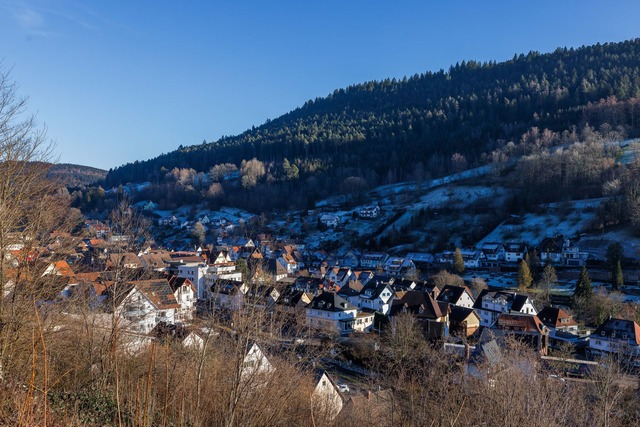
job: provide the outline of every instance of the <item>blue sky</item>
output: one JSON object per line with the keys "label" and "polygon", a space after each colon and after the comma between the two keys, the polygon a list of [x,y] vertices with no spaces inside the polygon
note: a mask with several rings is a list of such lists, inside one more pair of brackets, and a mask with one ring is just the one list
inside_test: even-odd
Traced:
{"label": "blue sky", "polygon": [[224,135],[233,135],[287,112],[312,99],[354,83],[403,76],[443,68],[462,60],[506,60],[519,53],[624,40],[640,36],[637,21],[640,11],[639,1],[450,1],[446,2],[353,0],[293,1],[190,1],[0,0],[0,56],[5,70],[10,69],[12,79],[19,84],[19,93],[29,97],[29,108],[47,128],[47,134],[56,144],[60,162],[82,164],[106,169],[137,160],[147,159],[183,146],[215,140]]}

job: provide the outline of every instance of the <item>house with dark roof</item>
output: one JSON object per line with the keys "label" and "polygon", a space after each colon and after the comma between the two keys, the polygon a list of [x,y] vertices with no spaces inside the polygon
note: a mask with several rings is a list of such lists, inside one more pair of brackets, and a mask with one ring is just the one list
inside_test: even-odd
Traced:
{"label": "house with dark roof", "polygon": [[326,272],[325,279],[335,283],[340,287],[344,286],[348,281],[355,279],[355,277],[351,269],[347,267],[335,267]]}
{"label": "house with dark roof", "polygon": [[389,313],[391,305],[393,301],[395,293],[392,287],[387,283],[370,280],[360,291],[357,297],[357,302],[358,308],[370,311],[378,312],[386,315]]}
{"label": "house with dark roof", "polygon": [[547,262],[558,265],[562,263],[562,238],[558,237],[550,238],[552,237],[547,237],[542,240],[538,246],[538,252],[540,255],[540,259],[543,263],[547,263]]}
{"label": "house with dark roof", "polygon": [[[459,249],[464,263],[464,267],[468,269],[473,269],[481,267],[481,262],[484,256],[481,250],[475,249],[464,249]],[[448,265],[453,265],[455,258],[455,251],[445,251],[436,255],[436,261],[441,264]]]}
{"label": "house with dark roof", "polygon": [[547,355],[549,336],[549,330],[536,315],[517,313],[512,312],[510,313],[501,313],[496,320],[491,329],[483,331],[483,334],[488,332],[493,337],[499,337],[508,335],[516,337],[520,341],[524,342],[542,355]]}
{"label": "house with dark roof", "polygon": [[519,242],[510,242],[505,245],[505,262],[517,263],[523,260],[527,252],[527,247],[525,243]]}
{"label": "house with dark roof", "polygon": [[373,326],[374,314],[370,313],[359,312],[357,307],[338,295],[332,292],[323,292],[313,298],[313,299],[306,309],[307,322],[310,327],[344,335],[356,332],[362,332],[371,330]]}
{"label": "house with dark roof", "polygon": [[394,300],[389,315],[390,322],[392,326],[400,314],[413,314],[422,325],[425,337],[430,338],[438,338],[448,336],[449,332],[449,308],[447,303],[439,304],[428,292],[416,291],[406,291],[399,300]]}
{"label": "house with dark roof", "polygon": [[496,267],[500,264],[505,261],[505,249],[503,244],[498,242],[486,242],[481,245],[477,248],[482,252],[482,260],[481,264],[485,267]]}
{"label": "house with dark roof", "polygon": [[393,289],[396,291],[404,291],[415,290],[418,284],[418,282],[414,280],[405,278],[393,281]]}
{"label": "house with dark roof", "polygon": [[589,342],[589,352],[594,355],[623,354],[635,358],[640,357],[640,326],[634,321],[615,318],[607,320],[601,325],[591,334]]}
{"label": "house with dark roof", "polygon": [[350,281],[345,285],[340,288],[337,292],[338,295],[346,299],[351,303],[357,306],[358,304],[359,296],[364,287],[364,286],[361,282],[356,280],[357,281]]}
{"label": "house with dark roof", "polygon": [[217,279],[212,285],[210,289],[209,300],[211,304],[224,309],[237,310],[244,306],[245,296],[249,289],[247,285],[241,282],[223,279]]}
{"label": "house with dark roof", "polygon": [[577,334],[578,332],[578,323],[573,318],[573,317],[564,310],[558,307],[554,307],[546,306],[538,314],[538,318],[549,328],[551,337],[555,336],[555,332],[561,332]]}
{"label": "house with dark roof", "polygon": [[107,269],[126,268],[130,269],[134,269],[141,268],[143,264],[139,257],[135,254],[131,252],[126,252],[124,253],[114,253],[110,254],[107,263]]}
{"label": "house with dark roof", "polygon": [[342,410],[335,421],[335,425],[352,425],[354,420],[358,420],[357,425],[393,425],[392,420],[401,420],[402,416],[399,403],[394,402],[394,395],[391,389],[376,390],[367,390],[363,392],[352,392],[346,399]]}
{"label": "house with dark roof", "polygon": [[180,307],[166,279],[145,280],[133,281],[118,287],[112,286],[107,289],[108,296],[105,302],[105,307],[110,308],[115,306],[115,314],[122,318],[121,325],[131,332],[147,334],[160,322],[171,324],[175,323],[176,312]]}
{"label": "house with dark roof", "polygon": [[485,289],[480,293],[473,306],[481,319],[481,326],[490,327],[494,324],[500,314],[507,312],[513,312],[525,314],[537,315],[537,311],[533,304],[532,300],[526,295],[508,291],[490,291]]}
{"label": "house with dark roof", "polygon": [[471,308],[463,307],[454,305],[450,305],[449,320],[449,328],[451,335],[462,337],[468,337],[473,335],[480,327],[481,320],[478,314]]}
{"label": "house with dark roof", "polygon": [[440,302],[445,302],[455,306],[470,308],[472,308],[475,302],[471,293],[466,286],[462,286],[446,285],[440,292],[437,296],[436,300]]}
{"label": "house with dark roof", "polygon": [[309,292],[315,294],[319,292],[323,288],[324,280],[321,278],[312,277],[298,276],[295,281],[291,287],[296,291]]}
{"label": "house with dark roof", "polygon": [[279,312],[290,314],[296,314],[305,313],[305,309],[313,299],[314,295],[313,293],[296,290],[290,287],[285,289],[275,303],[275,310]]}

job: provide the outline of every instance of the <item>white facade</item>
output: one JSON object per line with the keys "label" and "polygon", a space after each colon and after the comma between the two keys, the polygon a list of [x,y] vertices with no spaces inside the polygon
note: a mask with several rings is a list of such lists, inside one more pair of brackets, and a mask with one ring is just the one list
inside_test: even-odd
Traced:
{"label": "white facade", "polygon": [[325,214],[320,217],[320,222],[323,224],[328,227],[335,227],[338,225],[339,221],[339,217],[335,215]]}
{"label": "white facade", "polygon": [[176,308],[171,308],[162,310],[158,310],[144,294],[134,287],[129,294],[122,302],[119,306],[116,311],[122,320],[121,326],[125,327],[129,331],[143,334],[147,334],[161,321],[172,325],[175,321]]}
{"label": "white facade", "polygon": [[174,291],[174,295],[180,307],[177,311],[175,317],[175,322],[187,322],[192,320],[195,309],[196,299],[197,301],[196,293],[190,284],[183,284]]}
{"label": "white facade", "polygon": [[343,399],[336,385],[326,372],[323,372],[312,394],[312,407],[314,412],[327,419],[332,420],[339,414],[343,407],[344,403]]}
{"label": "white facade", "polygon": [[527,248],[524,244],[516,243],[510,243],[506,245],[505,252],[505,262],[519,262],[524,259],[527,252]]}
{"label": "white facade", "polygon": [[[474,308],[481,319],[481,326],[491,327],[494,324],[500,314],[512,310],[513,305],[508,299],[504,298],[504,294],[500,294],[500,296],[495,299],[489,295],[485,295],[481,303],[481,307]],[[528,297],[527,297],[526,301],[518,312],[524,314],[537,315],[537,311]]]}
{"label": "white facade", "polygon": [[377,205],[369,205],[371,206],[366,206],[360,209],[359,212],[359,216],[363,218],[377,218],[380,213],[380,207]]}
{"label": "white facade", "polygon": [[346,309],[342,311],[333,311],[310,308],[306,308],[307,321],[310,328],[316,329],[320,329],[344,335],[355,332],[362,332],[370,330],[373,326],[374,314],[359,313],[356,308],[350,309]]}
{"label": "white facade", "polygon": [[364,253],[360,259],[360,267],[366,269],[376,269],[383,266],[387,259],[389,255],[382,253]]}
{"label": "white facade", "polygon": [[264,375],[273,373],[275,369],[257,344],[253,343],[243,360],[241,371],[241,377],[244,381],[258,375]]}
{"label": "white facade", "polygon": [[[214,264],[209,266],[206,272],[205,277],[205,287],[208,292],[217,280],[221,279],[242,282],[242,272],[236,270],[236,265],[232,262],[224,262],[226,263]],[[204,298],[206,298],[206,291]]]}
{"label": "white facade", "polygon": [[[395,293],[389,285],[385,285],[384,289],[378,294],[375,288],[369,288],[365,287],[357,298],[357,303],[359,308],[365,308],[370,310],[377,311],[388,316]],[[377,295],[373,294],[377,293]]]}
{"label": "white facade", "polygon": [[218,307],[233,310],[238,310],[244,306],[245,300],[245,296],[248,291],[248,286],[241,282],[235,282],[227,281],[219,285],[215,285],[206,292],[209,300]]}
{"label": "white facade", "polygon": [[198,300],[204,298],[205,291],[206,287],[205,277],[208,268],[205,264],[199,263],[191,263],[178,266],[178,272],[177,276],[181,278],[185,278],[190,280],[196,288],[197,296]]}

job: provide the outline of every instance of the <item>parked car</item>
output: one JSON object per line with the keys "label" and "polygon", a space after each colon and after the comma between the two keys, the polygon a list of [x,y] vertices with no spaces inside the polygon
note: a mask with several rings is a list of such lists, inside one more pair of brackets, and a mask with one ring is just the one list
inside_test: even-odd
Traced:
{"label": "parked car", "polygon": [[350,391],[348,385],[342,383],[338,383],[337,385],[338,389],[341,393],[345,393]]}

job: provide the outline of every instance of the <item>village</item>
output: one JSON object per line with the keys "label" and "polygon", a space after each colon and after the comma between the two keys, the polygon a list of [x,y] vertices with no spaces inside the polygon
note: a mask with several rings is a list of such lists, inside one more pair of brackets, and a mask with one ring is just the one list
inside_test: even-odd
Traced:
{"label": "village", "polygon": [[[265,327],[256,331],[248,342],[241,375],[271,375],[276,371],[269,358],[282,347],[306,354],[320,348],[331,350],[306,361],[318,372],[315,395],[325,405],[330,402],[331,418],[360,401],[371,402],[372,392],[377,402],[387,400],[389,391],[380,383],[375,389],[369,380],[376,377],[366,361],[353,356],[353,347],[376,345],[377,336],[396,330],[408,315],[417,322],[424,340],[442,349],[452,359],[464,364],[466,374],[481,378],[487,375],[481,368],[490,358],[499,358],[504,339],[516,339],[532,349],[542,363],[561,360],[560,368],[548,373],[563,382],[578,378],[602,356],[625,356],[633,368],[640,353],[640,326],[633,321],[611,317],[596,327],[577,322],[570,313],[573,289],[579,272],[589,261],[589,254],[562,236],[544,238],[536,248],[521,242],[483,242],[475,248],[458,249],[434,254],[410,252],[400,256],[386,253],[351,250],[334,253],[293,240],[260,233],[250,238],[232,232],[243,224],[223,219],[210,220],[205,214],[196,223],[217,229],[216,243],[187,250],[166,250],[153,245],[142,244],[132,235],[118,234],[108,221],[86,220],[79,236],[60,233],[49,247],[30,252],[25,260],[21,244],[12,245],[10,264],[17,268],[23,262],[39,264],[41,277],[47,281],[47,290],[39,304],[43,307],[75,307],[63,310],[69,323],[78,317],[78,305],[90,311],[95,324],[107,331],[116,319],[125,350],[132,354],[148,351],[152,343],[171,341],[198,351],[214,336],[234,333],[239,312],[257,317]],[[541,304],[539,292],[518,288],[517,270],[524,259],[530,262],[532,256],[558,269],[558,277]],[[157,220],[153,230],[193,228],[195,222],[188,223],[171,216]],[[336,227],[338,219],[324,214],[317,218],[323,228]],[[358,213],[364,220],[377,216],[378,208],[370,205]],[[10,280],[4,288],[5,298],[9,298],[16,284]],[[604,288],[609,280],[602,271],[603,280],[593,285]]]}

